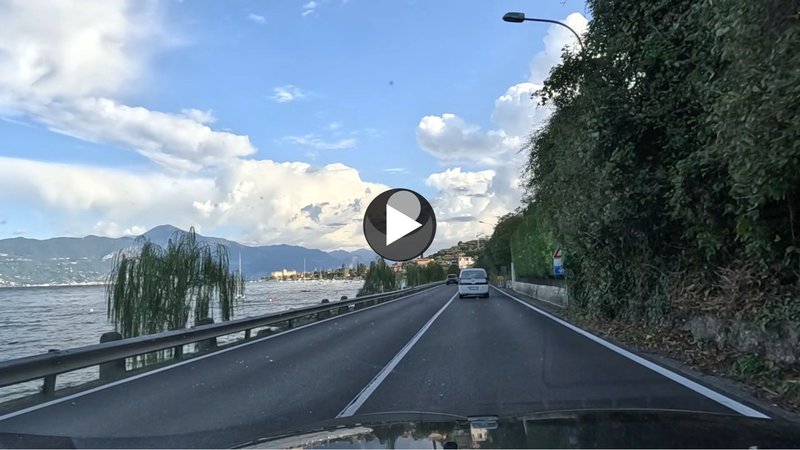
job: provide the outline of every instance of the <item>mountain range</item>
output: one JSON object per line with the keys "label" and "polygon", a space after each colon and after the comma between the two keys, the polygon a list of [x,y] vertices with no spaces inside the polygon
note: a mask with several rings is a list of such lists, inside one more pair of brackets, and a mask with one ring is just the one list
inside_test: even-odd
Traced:
{"label": "mountain range", "polygon": [[[82,238],[62,237],[40,240],[20,237],[0,240],[0,286],[75,284],[102,282],[109,275],[114,255],[121,250],[136,246],[136,237],[110,238],[90,235]],[[306,270],[335,268],[343,266],[351,267],[359,263],[368,264],[378,256],[371,251],[364,249],[353,251],[338,250],[329,252],[290,245],[248,246],[226,239],[198,235],[198,241],[223,244],[229,249],[231,270],[239,271],[239,255],[241,255],[243,277],[247,280],[259,279],[281,269],[302,270],[305,261]],[[170,225],[161,225],[146,232],[142,235],[154,243],[164,246],[175,233],[182,230]]]}

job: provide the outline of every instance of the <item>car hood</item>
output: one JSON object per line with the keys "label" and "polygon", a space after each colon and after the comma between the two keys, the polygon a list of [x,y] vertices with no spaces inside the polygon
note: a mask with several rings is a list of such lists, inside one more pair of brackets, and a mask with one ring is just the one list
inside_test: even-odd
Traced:
{"label": "car hood", "polygon": [[493,416],[467,417],[421,412],[368,414],[330,421],[304,431],[269,437],[239,446],[243,448],[523,448],[793,448],[800,447],[800,428],[798,424],[780,420],[748,418],[744,416],[677,411],[631,410],[594,410],[590,411],[561,411],[500,418]]}

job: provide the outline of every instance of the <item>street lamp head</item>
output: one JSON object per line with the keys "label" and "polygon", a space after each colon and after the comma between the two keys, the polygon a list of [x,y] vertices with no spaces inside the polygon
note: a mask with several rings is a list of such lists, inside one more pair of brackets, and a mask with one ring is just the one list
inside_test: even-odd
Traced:
{"label": "street lamp head", "polygon": [[521,12],[508,12],[503,16],[503,20],[507,22],[516,23],[520,23],[524,21],[525,21],[525,13]]}

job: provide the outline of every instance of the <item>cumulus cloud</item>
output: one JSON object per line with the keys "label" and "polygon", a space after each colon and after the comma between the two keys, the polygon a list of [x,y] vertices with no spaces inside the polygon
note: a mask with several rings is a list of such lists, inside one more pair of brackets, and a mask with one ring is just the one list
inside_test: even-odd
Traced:
{"label": "cumulus cloud", "polygon": [[144,226],[134,225],[126,228],[115,222],[102,221],[98,221],[92,229],[92,234],[111,237],[132,236],[140,236],[149,230]]}
{"label": "cumulus cloud", "polygon": [[130,2],[122,0],[66,0],[54,2],[42,2],[23,0],[6,0],[2,5],[4,19],[0,34],[0,98],[5,104],[34,100],[44,100],[56,97],[80,97],[90,95],[112,95],[138,77],[142,70],[142,65],[154,39],[161,36],[159,15],[152,2]]}
{"label": "cumulus cloud", "polygon": [[448,162],[468,161],[473,163],[494,165],[504,163],[507,154],[511,149],[518,148],[522,145],[522,140],[517,136],[508,135],[502,130],[483,131],[479,126],[470,124],[454,114],[446,113],[439,116],[426,116],[421,119],[417,129],[417,139],[421,147],[441,161]]}
{"label": "cumulus cloud", "polygon": [[[340,164],[318,167],[303,163],[282,163],[266,160],[239,160],[214,173],[201,176],[173,176],[155,173],[146,174],[108,168],[33,161],[15,158],[0,157],[0,202],[19,201],[45,209],[65,229],[81,229],[97,234],[118,236],[135,234],[168,221],[181,228],[213,229],[222,226],[235,231],[237,239],[253,243],[286,243],[326,249],[347,248],[362,248],[366,245],[361,230],[362,211],[376,195],[389,188],[385,185],[363,181],[356,169]],[[86,219],[97,217],[90,229],[86,229]]]}
{"label": "cumulus cloud", "polygon": [[[565,47],[571,50],[576,49],[579,44],[575,36],[567,29],[561,26],[555,25],[551,25],[548,29],[546,36],[543,40],[544,44],[544,50],[536,54],[532,60],[529,81],[541,84],[548,76],[551,69],[561,61],[562,52]],[[588,27],[588,21],[581,13],[572,13],[565,18],[562,22],[566,23],[580,35],[584,34]]]}
{"label": "cumulus cloud", "polygon": [[212,226],[227,224],[246,225],[241,232],[245,239],[255,242],[281,242],[308,245],[326,249],[342,247],[361,248],[366,245],[361,231],[362,211],[376,195],[389,188],[386,185],[363,181],[356,169],[340,164],[335,164],[319,167],[304,163],[280,163],[272,161],[244,160],[219,172],[215,184],[215,194],[204,201],[194,202],[194,207],[203,217],[202,223]]}
{"label": "cumulus cloud", "polygon": [[278,103],[285,103],[300,100],[305,98],[308,96],[308,92],[293,85],[290,84],[273,88],[273,95],[269,98]]}
{"label": "cumulus cloud", "polygon": [[[519,207],[522,191],[519,185],[521,168],[525,162],[525,156],[520,152],[530,133],[546,122],[551,112],[549,108],[541,106],[533,94],[541,88],[552,67],[559,63],[563,48],[576,45],[576,37],[565,28],[552,25],[544,38],[544,49],[533,57],[528,80],[511,86],[495,100],[491,117],[494,127],[486,130],[450,112],[425,116],[419,122],[416,133],[419,146],[443,164],[457,164],[479,169],[471,171],[457,167],[429,175],[426,183],[438,192],[434,202],[442,221],[436,245],[443,246],[452,244],[456,240],[481,233],[490,233],[497,218]],[[584,33],[588,22],[581,14],[573,13],[564,20],[580,33]]]}
{"label": "cumulus cloud", "polygon": [[[303,163],[248,159],[256,152],[247,136],[213,129],[214,112],[189,106],[176,112],[162,112],[121,102],[145,70],[148,53],[159,48],[165,39],[156,3],[118,0],[39,2],[20,0],[1,3],[6,23],[0,30],[0,114],[6,120],[40,125],[86,141],[108,143],[138,152],[159,166],[141,171],[0,157],[0,204],[24,204],[34,212],[44,210],[61,229],[109,235],[136,234],[166,221],[179,227],[212,230],[223,226],[230,237],[253,243],[288,243],[328,249],[365,247],[360,225],[364,207],[387,186],[362,180],[356,169],[338,163],[320,167]],[[535,79],[512,87],[496,100],[492,119],[496,127],[484,130],[451,113],[423,117],[417,133],[421,146],[444,163],[459,166],[429,175],[427,184],[438,193],[433,202],[442,221],[437,242],[467,238],[492,227],[471,219],[494,223],[496,217],[516,206],[519,160],[515,150],[525,138],[525,121],[535,121],[543,113],[525,102],[526,94],[535,89]],[[286,142],[309,147],[312,151],[356,147],[355,133],[336,135],[338,126],[328,126],[336,140],[313,134],[286,137]],[[290,84],[276,89],[274,101],[287,102],[304,98],[309,93]],[[316,3],[304,9],[307,13],[318,8]]]}
{"label": "cumulus cloud", "polygon": [[8,117],[18,116],[48,126],[51,130],[87,141],[113,144],[132,149],[159,165],[178,171],[194,171],[224,163],[232,158],[250,155],[256,151],[246,136],[212,130],[209,125],[215,121],[212,112],[188,108],[176,114],[149,110],[145,107],[124,105],[111,98],[122,93],[142,73],[148,52],[164,41],[159,12],[154,3],[117,0],[60,1],[55,3],[12,0],[2,4],[5,22],[0,32],[0,115]]}
{"label": "cumulus cloud", "polygon": [[[550,114],[550,109],[540,105],[537,98],[531,98],[544,85],[526,82],[509,87],[505,93],[495,100],[494,109],[491,118],[503,133],[512,136],[520,137],[527,136],[539,125],[544,123]],[[514,142],[515,146],[519,147],[519,142]]]}

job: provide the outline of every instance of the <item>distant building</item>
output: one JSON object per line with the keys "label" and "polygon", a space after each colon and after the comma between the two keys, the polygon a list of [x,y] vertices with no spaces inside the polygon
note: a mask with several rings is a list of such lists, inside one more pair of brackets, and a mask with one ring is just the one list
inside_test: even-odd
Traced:
{"label": "distant building", "polygon": [[424,267],[434,262],[434,259],[430,258],[420,258],[415,260],[416,264],[421,267]]}
{"label": "distant building", "polygon": [[296,278],[298,274],[297,271],[293,270],[281,269],[283,270],[271,272],[271,278],[277,280],[287,280],[292,278]]}
{"label": "distant building", "polygon": [[468,268],[473,266],[475,262],[473,258],[469,256],[462,256],[458,258],[458,265],[459,269],[463,269]]}
{"label": "distant building", "polygon": [[401,262],[396,262],[391,266],[393,271],[396,272],[402,272],[403,270],[403,263]]}

